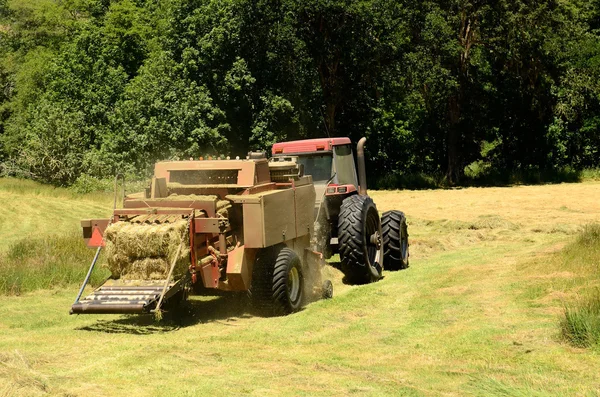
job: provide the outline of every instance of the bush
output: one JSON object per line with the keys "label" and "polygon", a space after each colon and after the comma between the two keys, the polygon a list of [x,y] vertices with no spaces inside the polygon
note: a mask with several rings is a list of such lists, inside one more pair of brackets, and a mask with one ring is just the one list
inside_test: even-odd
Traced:
{"label": "bush", "polygon": [[592,169],[586,169],[581,172],[581,176],[582,180],[600,180],[600,170],[599,168],[596,168]]}
{"label": "bush", "polygon": [[431,189],[448,187],[447,178],[443,175],[438,173],[430,175],[423,173],[402,174],[400,173],[393,173],[377,178],[373,188],[376,189],[388,190],[403,189]]}
{"label": "bush", "polygon": [[70,189],[77,193],[85,194],[95,192],[110,192],[114,191],[114,181],[106,179],[101,179],[85,174],[81,174],[73,184]]}
{"label": "bush", "polygon": [[[114,193],[114,178],[98,178],[85,174],[81,174],[69,189],[74,192],[79,194],[100,193]],[[135,177],[131,177],[125,176],[125,185],[126,193],[131,193],[143,191],[148,184],[148,180],[140,180]],[[119,179],[118,187],[120,195],[122,190],[121,182]]]}
{"label": "bush", "polygon": [[84,116],[82,112],[70,111],[66,105],[47,99],[42,99],[35,107],[31,107],[29,115],[8,126],[9,131],[16,129],[25,132],[21,141],[12,144],[17,146],[11,149],[16,152],[18,157],[16,161],[17,169],[22,170],[38,181],[60,186],[70,185],[81,172],[82,159],[87,143],[88,138],[84,131]]}

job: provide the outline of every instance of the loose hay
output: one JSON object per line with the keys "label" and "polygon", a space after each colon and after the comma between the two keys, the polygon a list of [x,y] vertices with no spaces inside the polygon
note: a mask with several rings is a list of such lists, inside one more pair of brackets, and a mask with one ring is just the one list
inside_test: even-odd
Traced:
{"label": "loose hay", "polygon": [[[172,223],[160,224],[137,224],[125,222],[118,222],[108,227],[105,232],[107,266],[112,274],[112,278],[131,279],[165,279],[168,275],[173,260],[177,260],[173,273],[173,279],[183,276],[188,270],[190,263],[189,232],[187,219]],[[176,259],[179,244],[183,244],[179,255]]]}

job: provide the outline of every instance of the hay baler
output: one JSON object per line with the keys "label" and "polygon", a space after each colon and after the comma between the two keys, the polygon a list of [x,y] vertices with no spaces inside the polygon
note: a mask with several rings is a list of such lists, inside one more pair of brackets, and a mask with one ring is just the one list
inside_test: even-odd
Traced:
{"label": "hay baler", "polygon": [[[186,298],[189,291],[201,294],[210,294],[216,291],[249,291],[254,304],[273,314],[286,314],[299,310],[310,296],[332,296],[331,283],[321,281],[321,269],[324,264],[322,255],[311,248],[311,236],[313,232],[315,192],[311,176],[302,176],[302,168],[293,162],[271,164],[265,159],[245,160],[210,160],[158,162],[155,166],[155,172],[147,191],[123,197],[123,208],[115,208],[110,219],[82,220],[83,236],[88,246],[97,248],[97,252],[77,298],[71,309],[71,314],[96,313],[145,313],[157,310],[165,303],[176,303]],[[85,298],[81,297],[99,256],[100,251],[107,244],[116,249],[123,238],[107,239],[106,232],[117,225],[152,230],[159,225],[187,221],[186,237],[181,242],[189,252],[189,266],[183,274],[175,275],[173,271],[175,263],[156,277],[133,277],[125,270],[109,279]]]}

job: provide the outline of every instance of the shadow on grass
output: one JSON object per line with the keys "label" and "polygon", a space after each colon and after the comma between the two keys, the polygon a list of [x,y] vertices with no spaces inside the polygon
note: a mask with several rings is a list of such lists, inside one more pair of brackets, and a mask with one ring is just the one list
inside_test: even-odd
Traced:
{"label": "shadow on grass", "polygon": [[183,306],[164,312],[162,321],[157,321],[153,314],[133,315],[127,315],[110,321],[100,320],[94,324],[76,328],[77,330],[117,334],[147,335],[170,332],[183,328],[199,324],[223,321],[223,325],[234,325],[240,319],[252,317],[248,297],[244,295],[222,295],[209,300],[189,299]]}
{"label": "shadow on grass", "polygon": [[331,260],[333,261],[328,261],[328,265],[338,270],[344,274],[344,275],[341,280],[344,285],[356,286],[354,285],[363,285],[366,283],[357,282],[357,281],[350,278],[344,273],[341,263],[339,260]]}

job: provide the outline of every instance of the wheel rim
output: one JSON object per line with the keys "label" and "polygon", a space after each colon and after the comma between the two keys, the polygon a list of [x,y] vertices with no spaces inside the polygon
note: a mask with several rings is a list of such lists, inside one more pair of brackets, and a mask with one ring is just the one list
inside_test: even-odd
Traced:
{"label": "wheel rim", "polygon": [[408,255],[408,239],[404,236],[403,235],[401,242],[401,250],[402,260],[406,260]]}
{"label": "wheel rim", "polygon": [[367,265],[373,267],[377,263],[381,263],[381,249],[382,245],[381,232],[381,227],[379,217],[377,213],[373,211],[368,211],[365,227],[366,243]]}
{"label": "wheel rim", "polygon": [[288,274],[288,295],[291,303],[294,304],[299,300],[300,292],[300,275],[298,269],[294,265]]}

